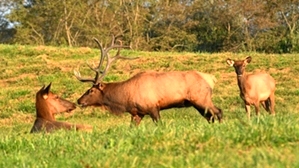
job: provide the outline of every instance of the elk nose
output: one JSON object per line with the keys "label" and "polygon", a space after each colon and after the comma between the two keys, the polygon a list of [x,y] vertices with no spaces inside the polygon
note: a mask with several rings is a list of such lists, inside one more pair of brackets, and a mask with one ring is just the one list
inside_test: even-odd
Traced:
{"label": "elk nose", "polygon": [[80,99],[78,99],[77,102],[78,105],[83,106],[86,104],[85,102]]}
{"label": "elk nose", "polygon": [[76,108],[76,104],[74,103],[72,103],[71,110],[74,110]]}

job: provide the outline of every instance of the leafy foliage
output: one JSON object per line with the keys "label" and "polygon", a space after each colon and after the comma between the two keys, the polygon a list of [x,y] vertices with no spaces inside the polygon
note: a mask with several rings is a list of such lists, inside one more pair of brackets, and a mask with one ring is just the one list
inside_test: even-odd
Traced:
{"label": "leafy foliage", "polygon": [[285,1],[276,1],[262,0],[246,1],[232,0],[228,1],[184,0],[165,1],[159,0],[140,0],[136,1],[128,0],[86,0],[82,1],[72,0],[67,0],[51,2],[40,0],[28,1],[24,5],[23,1],[14,0],[15,7],[11,14],[7,16],[12,22],[16,23],[10,42],[14,43],[23,44],[66,46],[95,46],[90,39],[101,36],[104,43],[109,43],[110,35],[121,36],[124,43],[132,46],[134,49],[148,51],[166,51],[219,52],[223,51],[234,52],[246,52],[289,53],[298,52],[298,22],[299,12],[297,2],[289,0]]}

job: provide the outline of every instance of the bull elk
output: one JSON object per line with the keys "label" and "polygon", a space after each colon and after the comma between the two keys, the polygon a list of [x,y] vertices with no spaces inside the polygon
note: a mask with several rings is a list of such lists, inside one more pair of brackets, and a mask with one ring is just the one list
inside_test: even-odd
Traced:
{"label": "bull elk", "polygon": [[259,104],[261,103],[265,110],[270,113],[274,115],[275,115],[274,107],[275,103],[275,94],[274,96],[275,88],[275,81],[272,76],[271,77],[268,73],[262,72],[257,72],[249,74],[246,74],[245,69],[246,65],[251,62],[252,59],[249,55],[246,59],[242,60],[232,60],[228,58],[226,63],[234,68],[237,75],[237,80],[240,91],[240,96],[243,100],[245,104],[245,108],[247,115],[248,119],[250,119],[250,105],[254,105],[255,109],[257,115],[259,115]]}
{"label": "bull elk", "polygon": [[32,133],[44,131],[47,132],[51,132],[55,130],[62,129],[71,130],[69,129],[84,130],[88,131],[92,130],[92,126],[84,125],[72,124],[65,122],[59,122],[55,120],[55,116],[53,116],[57,113],[66,112],[70,112],[76,108],[75,104],[62,98],[50,91],[51,83],[46,87],[44,85],[36,94],[36,119],[32,128],[30,132]]}
{"label": "bull elk", "polygon": [[[188,107],[192,106],[203,116],[210,122],[217,118],[221,123],[222,115],[222,110],[212,104],[212,90],[215,83],[215,78],[213,75],[202,73],[195,71],[182,71],[162,72],[148,71],[139,73],[125,81],[110,83],[103,83],[102,80],[110,66],[116,59],[126,59],[126,57],[120,56],[120,48],[128,48],[130,47],[115,44],[115,39],[113,36],[111,46],[107,48],[103,48],[101,43],[96,39],[94,39],[98,44],[101,54],[99,64],[95,68],[90,65],[87,65],[96,73],[94,78],[82,78],[79,71],[74,71],[76,78],[82,82],[92,82],[93,86],[84,93],[78,100],[78,104],[83,107],[92,106],[97,106],[102,107],[115,114],[121,114],[128,111],[131,115],[131,123],[139,124],[145,115],[149,115],[155,123],[160,119],[160,110],[162,110],[177,107]],[[117,54],[111,58],[108,52],[112,49],[117,49]],[[106,67],[102,67],[103,59],[107,59]],[[102,71],[99,69],[105,69]]]}

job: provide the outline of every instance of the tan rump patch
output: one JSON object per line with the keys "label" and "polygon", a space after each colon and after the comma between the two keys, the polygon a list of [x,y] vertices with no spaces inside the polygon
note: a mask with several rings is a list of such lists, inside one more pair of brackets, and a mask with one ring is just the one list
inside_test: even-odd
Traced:
{"label": "tan rump patch", "polygon": [[209,84],[212,89],[214,88],[215,84],[217,81],[216,77],[213,75],[205,73],[199,72],[198,72],[205,81]]}

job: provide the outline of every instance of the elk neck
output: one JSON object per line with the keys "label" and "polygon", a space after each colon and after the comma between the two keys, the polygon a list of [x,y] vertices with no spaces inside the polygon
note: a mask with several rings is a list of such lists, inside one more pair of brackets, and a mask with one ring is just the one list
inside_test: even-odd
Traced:
{"label": "elk neck", "polygon": [[36,102],[36,116],[37,118],[41,118],[49,121],[55,121],[55,118],[50,109],[46,101],[41,98],[42,97],[37,97]]}
{"label": "elk neck", "polygon": [[237,80],[241,95],[242,93],[242,96],[245,92],[245,84],[246,76],[245,72],[239,75],[237,73]]}

